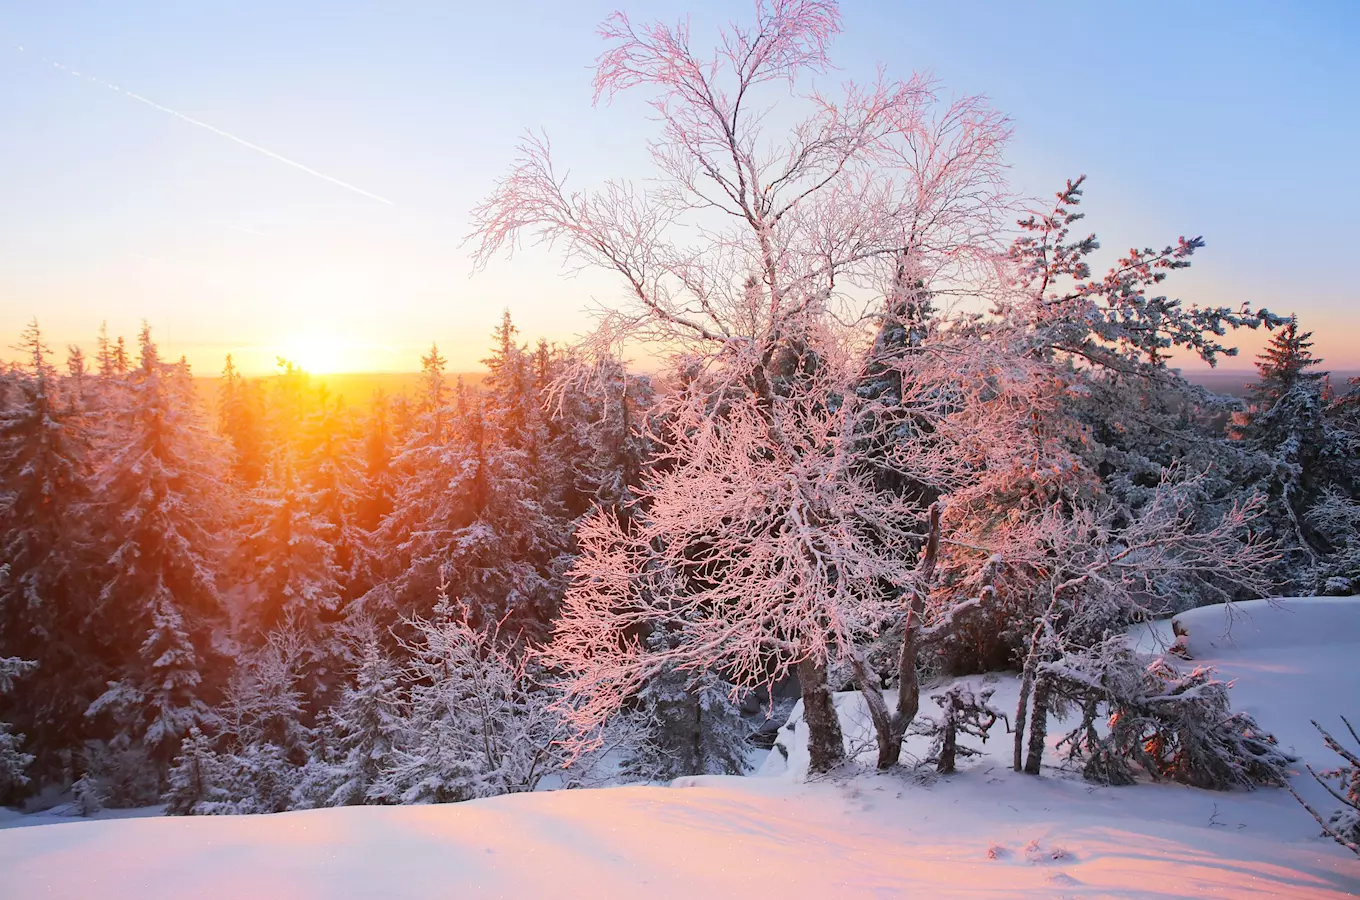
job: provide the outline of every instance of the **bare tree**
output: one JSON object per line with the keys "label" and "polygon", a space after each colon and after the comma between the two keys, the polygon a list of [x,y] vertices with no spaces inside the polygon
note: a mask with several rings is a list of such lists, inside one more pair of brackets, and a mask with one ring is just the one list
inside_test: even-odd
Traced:
{"label": "bare tree", "polygon": [[[646,340],[696,377],[668,404],[677,437],[672,468],[648,489],[649,512],[630,533],[602,513],[583,526],[581,558],[549,659],[572,675],[578,717],[603,718],[663,662],[696,669],[723,664],[744,687],[795,665],[803,682],[815,772],[835,765],[844,754],[825,676],[828,653],[845,652],[882,617],[896,614],[915,574],[905,559],[923,537],[924,508],[877,488],[857,468],[854,451],[867,404],[854,401],[853,385],[863,376],[867,341],[893,295],[919,283],[959,290],[991,265],[1007,196],[1000,153],[1009,125],[977,97],[942,102],[927,79],[892,80],[881,72],[869,85],[846,84],[834,96],[811,83],[829,69],[828,46],[841,27],[836,4],[822,0],[758,2],[754,26],[726,28],[711,54],[695,51],[688,24],[639,26],[618,12],[601,27],[609,47],[596,63],[596,101],[636,88],[648,90],[661,127],[649,149],[659,177],[652,187],[612,180],[597,190],[571,190],[555,167],[547,137],[529,136],[511,173],[474,212],[476,256],[479,266],[526,234],[561,249],[572,263],[614,271],[628,291],[622,303],[604,311],[590,344],[602,351],[624,340]],[[642,622],[670,616],[684,639],[662,659],[640,652],[635,635]],[[804,115],[781,138],[765,133],[776,99],[793,102]]]}

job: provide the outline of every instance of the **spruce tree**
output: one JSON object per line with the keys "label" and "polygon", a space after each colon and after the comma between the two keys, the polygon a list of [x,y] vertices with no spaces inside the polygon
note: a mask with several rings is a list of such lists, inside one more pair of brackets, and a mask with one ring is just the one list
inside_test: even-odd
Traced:
{"label": "spruce tree", "polygon": [[346,689],[331,718],[331,734],[338,759],[330,768],[330,777],[336,785],[327,799],[328,805],[356,805],[368,802],[370,791],[392,759],[393,748],[400,740],[404,724],[400,693],[395,668],[375,639],[363,643],[353,686]]}
{"label": "spruce tree", "polygon": [[107,651],[118,662],[118,678],[90,707],[86,715],[109,722],[116,737],[142,748],[162,771],[176,755],[181,738],[205,716],[203,675],[217,656],[211,644],[212,629],[224,616],[215,576],[222,543],[218,531],[224,515],[222,455],[199,415],[187,365],[162,363],[148,325],[139,336],[140,362],[128,383],[129,405],[98,478],[104,557],[96,623]]}
{"label": "spruce tree", "polygon": [[[7,722],[0,720],[0,802],[12,802],[29,783],[27,770],[36,757],[21,750],[25,736],[15,732]],[[16,657],[0,657],[0,696],[11,693],[17,679],[32,671],[36,664]],[[0,580],[6,573],[0,567]]]}
{"label": "spruce tree", "polygon": [[60,774],[61,751],[79,746],[86,736],[85,707],[100,692],[105,660],[91,646],[87,621],[93,610],[92,593],[96,562],[89,550],[88,520],[91,501],[91,425],[83,407],[61,384],[35,321],[23,333],[20,345],[25,362],[8,375],[10,402],[0,409],[0,559],[8,568],[0,583],[0,652],[36,662],[38,670],[28,681],[23,700],[11,695],[0,700],[0,719],[12,721],[28,735],[43,776]]}

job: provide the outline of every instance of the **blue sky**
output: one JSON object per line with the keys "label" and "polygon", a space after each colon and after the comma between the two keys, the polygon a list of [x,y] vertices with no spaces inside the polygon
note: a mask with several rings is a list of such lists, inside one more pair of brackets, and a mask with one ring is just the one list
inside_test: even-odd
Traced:
{"label": "blue sky", "polygon": [[[474,369],[502,307],[510,307],[526,333],[564,340],[586,327],[584,305],[616,297],[618,286],[601,274],[564,278],[556,258],[533,250],[474,277],[461,243],[469,210],[506,168],[517,136],[527,127],[546,127],[561,161],[582,183],[606,174],[645,175],[641,143],[649,131],[639,102],[629,99],[599,110],[590,106],[590,64],[601,48],[594,31],[612,3],[248,2],[48,2],[0,6],[0,340],[9,345],[26,319],[37,314],[54,345],[90,340],[101,319],[131,337],[141,317],[150,320],[170,353],[186,353],[201,373],[215,372],[229,350],[256,368],[307,343],[344,345],[363,369],[413,369],[422,347],[437,339],[457,369]],[[1193,269],[1168,286],[1188,301],[1256,304],[1299,313],[1333,368],[1360,368],[1360,296],[1352,271],[1360,180],[1354,160],[1360,136],[1360,3],[1077,4],[847,2],[834,57],[846,77],[865,77],[880,60],[895,74],[929,70],[951,91],[985,94],[1015,121],[1012,182],[1025,194],[1048,197],[1067,177],[1086,172],[1088,223],[1111,251],[1203,233],[1209,242]],[[391,202],[375,201],[43,62],[43,57],[114,84]],[[633,18],[673,19],[692,11],[697,34],[748,9],[745,3],[628,3]]]}

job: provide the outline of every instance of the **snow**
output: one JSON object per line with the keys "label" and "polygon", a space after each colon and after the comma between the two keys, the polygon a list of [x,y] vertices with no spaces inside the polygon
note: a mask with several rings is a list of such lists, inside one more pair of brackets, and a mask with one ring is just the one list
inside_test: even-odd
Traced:
{"label": "snow", "polygon": [[[1284,791],[1213,793],[1163,783],[1101,789],[1054,769],[1038,779],[1010,772],[1004,763],[1010,745],[999,725],[982,758],[964,761],[958,775],[937,779],[864,772],[803,783],[807,755],[795,712],[794,729],[779,732],[788,759],[775,750],[757,778],[705,777],[679,779],[668,787],[627,787],[522,794],[441,806],[357,807],[256,816],[78,821],[0,830],[0,867],[7,897],[477,897],[891,897],[1340,898],[1360,892],[1360,861],[1317,834],[1317,826]],[[1328,598],[1239,605],[1228,639],[1222,607],[1181,615],[1195,662],[1211,662],[1236,681],[1234,699],[1312,763],[1332,764],[1306,720],[1332,721],[1360,696],[1354,660],[1360,657],[1360,600]],[[848,739],[872,748],[856,694],[838,695]],[[991,679],[1001,709],[1015,701],[1014,678]],[[1170,640],[1168,624],[1139,630],[1139,641]],[[923,753],[923,739],[912,738],[907,753]],[[927,697],[922,712],[938,712]]]}

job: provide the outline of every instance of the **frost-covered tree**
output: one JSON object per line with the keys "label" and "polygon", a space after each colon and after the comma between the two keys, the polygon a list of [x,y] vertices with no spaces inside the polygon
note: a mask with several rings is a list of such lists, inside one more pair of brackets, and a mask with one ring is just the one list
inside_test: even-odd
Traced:
{"label": "frost-covered tree", "polygon": [[181,744],[179,753],[167,776],[167,788],[162,797],[168,815],[193,815],[230,814],[237,812],[237,803],[228,786],[232,781],[231,765],[215,748],[214,739],[204,734],[198,726],[192,726]]}
{"label": "frost-covered tree", "polygon": [[568,511],[584,513],[595,506],[617,509],[626,517],[638,499],[637,490],[655,452],[650,418],[656,402],[654,386],[649,376],[629,373],[622,362],[613,356],[604,356],[589,364],[574,359],[567,362],[562,373],[559,399],[554,401],[555,418],[574,431],[575,452],[570,459],[572,479]]}
{"label": "frost-covered tree", "polygon": [[219,433],[228,439],[231,446],[231,463],[233,474],[241,484],[248,488],[255,486],[263,475],[268,461],[267,438],[265,431],[265,395],[258,382],[243,378],[229,353],[226,358],[218,389],[217,406],[217,425]]}
{"label": "frost-covered tree", "polygon": [[[748,738],[752,730],[734,699],[734,688],[713,671],[691,673],[667,667],[656,674],[638,691],[632,713],[644,740],[623,758],[622,771],[633,778],[664,781],[687,775],[745,774],[748,768]],[[659,631],[648,637],[648,645],[659,648],[668,642],[667,634]]]}
{"label": "frost-covered tree", "polygon": [[[34,760],[34,755],[22,751],[24,735],[13,731],[8,723],[0,721],[0,800],[11,800],[30,782],[26,771]],[[32,671],[36,667],[36,663],[14,657],[2,657],[0,661],[0,695],[12,693],[16,680]],[[0,565],[0,579],[4,576],[4,567]]]}
{"label": "frost-covered tree", "polygon": [[1234,414],[1229,430],[1235,441],[1258,456],[1259,462],[1250,475],[1258,489],[1272,498],[1272,522],[1290,554],[1284,576],[1292,587],[1312,590],[1313,582],[1337,573],[1325,558],[1344,551],[1352,536],[1347,529],[1336,530],[1335,503],[1320,512],[1321,519],[1332,527],[1323,532],[1314,527],[1310,510],[1329,495],[1352,496],[1360,489],[1354,459],[1355,439],[1330,416],[1332,400],[1327,374],[1312,353],[1311,333],[1301,331],[1292,316],[1276,333],[1257,361],[1258,380],[1250,388],[1246,409]]}
{"label": "frost-covered tree", "polygon": [[1360,736],[1343,715],[1342,722],[1356,744],[1356,750],[1349,749],[1316,722],[1311,722],[1321,735],[1326,746],[1341,758],[1343,764],[1335,769],[1318,772],[1308,765],[1309,774],[1342,806],[1325,819],[1290,787],[1295,798],[1322,826],[1324,833],[1360,857]]}
{"label": "frost-covered tree", "polygon": [[400,743],[392,750],[380,777],[367,791],[370,801],[404,803],[448,802],[533,790],[545,776],[564,767],[572,758],[567,743],[572,730],[554,706],[555,694],[537,682],[526,654],[509,645],[497,628],[475,629],[469,622],[467,613],[443,600],[436,607],[434,619],[412,621],[415,636],[402,646],[408,657],[402,673],[408,705]]}
{"label": "frost-covered tree", "polygon": [[[606,511],[585,522],[582,551],[551,658],[571,674],[580,719],[597,723],[666,663],[698,671],[721,662],[741,686],[767,682],[775,671],[797,666],[803,686],[814,772],[835,766],[844,753],[825,675],[828,657],[858,638],[882,598],[881,580],[903,591],[902,539],[920,515],[856,475],[847,451],[859,406],[832,408],[827,399],[847,395],[861,368],[845,350],[871,316],[844,287],[890,281],[902,258],[913,281],[966,277],[983,256],[1004,196],[998,157],[1007,124],[974,97],[942,105],[924,78],[847,86],[843,95],[799,94],[803,78],[828,68],[827,46],[840,29],[839,11],[829,2],[758,4],[753,27],[729,27],[711,56],[696,53],[687,26],[637,25],[618,12],[601,29],[609,45],[596,68],[596,99],[643,87],[659,117],[661,134],[651,147],[662,177],[654,189],[613,181],[596,191],[566,191],[545,139],[528,138],[516,167],[474,215],[481,264],[525,232],[562,247],[570,259],[617,273],[630,300],[604,317],[591,345],[599,352],[625,339],[651,340],[686,355],[671,366],[702,374],[665,409],[679,438],[666,463],[674,468],[646,487],[648,511],[631,535]],[[771,108],[759,100],[780,82],[807,112],[780,143],[761,132]],[[678,646],[660,653],[642,653],[633,628],[668,615],[683,617]],[[660,610],[627,586],[637,564],[661,552],[673,582],[647,586]]]}
{"label": "frost-covered tree", "polygon": [[174,815],[271,813],[284,811],[299,805],[298,791],[313,751],[315,731],[304,723],[302,670],[307,653],[297,632],[273,632],[266,644],[243,659],[227,685],[223,702],[207,718],[216,733],[212,738],[197,730],[191,730],[170,772],[165,800]]}
{"label": "frost-covered tree", "polygon": [[108,716],[119,731],[140,745],[162,766],[170,764],[184,735],[207,714],[200,691],[206,664],[214,655],[210,632],[224,614],[215,579],[222,545],[215,529],[223,511],[221,454],[198,414],[187,365],[162,363],[148,326],[140,334],[140,363],[128,382],[129,406],[119,426],[118,437],[98,475],[99,517],[104,524],[102,548],[104,555],[96,618],[102,638],[119,661],[118,679],[88,708],[88,717]]}
{"label": "frost-covered tree", "polygon": [[79,746],[86,736],[85,710],[107,674],[103,658],[93,652],[87,621],[93,610],[92,589],[96,560],[89,550],[93,427],[88,412],[60,380],[35,321],[24,330],[19,346],[24,360],[2,378],[9,397],[0,407],[0,557],[7,569],[0,577],[0,654],[34,661],[40,668],[27,680],[24,695],[0,698],[0,719],[13,722],[28,736],[42,775],[60,773],[60,751]]}
{"label": "frost-covered tree", "polygon": [[[1139,770],[1156,779],[1167,778],[1202,788],[1221,790],[1262,785],[1279,786],[1287,783],[1289,764],[1294,761],[1250,715],[1230,710],[1229,684],[1218,679],[1211,668],[1198,667],[1184,674],[1164,659],[1133,652],[1122,632],[1092,644],[1088,648],[1042,667],[1062,700],[1082,710],[1079,723],[1059,744],[1068,748],[1070,758],[1083,761],[1085,778],[1104,784],[1132,784]],[[1102,713],[1107,721],[1105,729],[1096,727]]]}
{"label": "frost-covered tree", "polygon": [[921,722],[914,730],[934,737],[933,741],[925,762],[935,762],[938,773],[949,774],[955,772],[958,758],[980,755],[981,751],[958,744],[960,734],[978,738],[985,743],[992,727],[1000,720],[1006,720],[1006,715],[991,706],[990,700],[995,689],[984,689],[975,692],[970,684],[960,683],[932,697],[941,710],[940,718]]}
{"label": "frost-covered tree", "polygon": [[1015,721],[1014,767],[1038,775],[1046,744],[1048,715],[1059,706],[1048,667],[1103,641],[1106,634],[1167,609],[1167,585],[1180,585],[1173,575],[1211,586],[1214,580],[1225,580],[1258,594],[1268,590],[1267,566],[1275,557],[1274,546],[1255,537],[1250,527],[1260,514],[1259,504],[1240,508],[1209,532],[1196,530],[1190,496],[1168,482],[1154,501],[1134,519],[1125,525],[1118,507],[1079,507],[1069,514],[1052,507],[1030,523],[1007,536],[1017,542],[999,551],[1008,569],[1016,571],[1045,604],[1034,620],[1023,658],[1020,696]]}
{"label": "frost-covered tree", "polygon": [[406,722],[397,670],[377,641],[371,639],[364,642],[355,675],[355,683],[345,690],[328,723],[336,761],[328,765],[327,777],[334,786],[325,799],[326,805],[357,805],[369,802],[370,792],[393,760],[393,751],[402,739]]}
{"label": "frost-covered tree", "polygon": [[256,594],[250,613],[253,625],[262,636],[286,623],[306,634],[310,641],[320,641],[322,613],[335,611],[339,606],[341,570],[335,562],[334,528],[320,512],[318,492],[303,484],[289,450],[283,449],[276,454],[251,500],[252,517],[242,550],[247,553]]}
{"label": "frost-covered tree", "polygon": [[1322,562],[1320,568],[1323,593],[1332,594],[1348,594],[1360,591],[1360,502],[1345,493],[1340,487],[1333,487],[1324,491],[1318,500],[1306,513],[1306,521],[1315,534],[1325,541],[1331,552]]}

